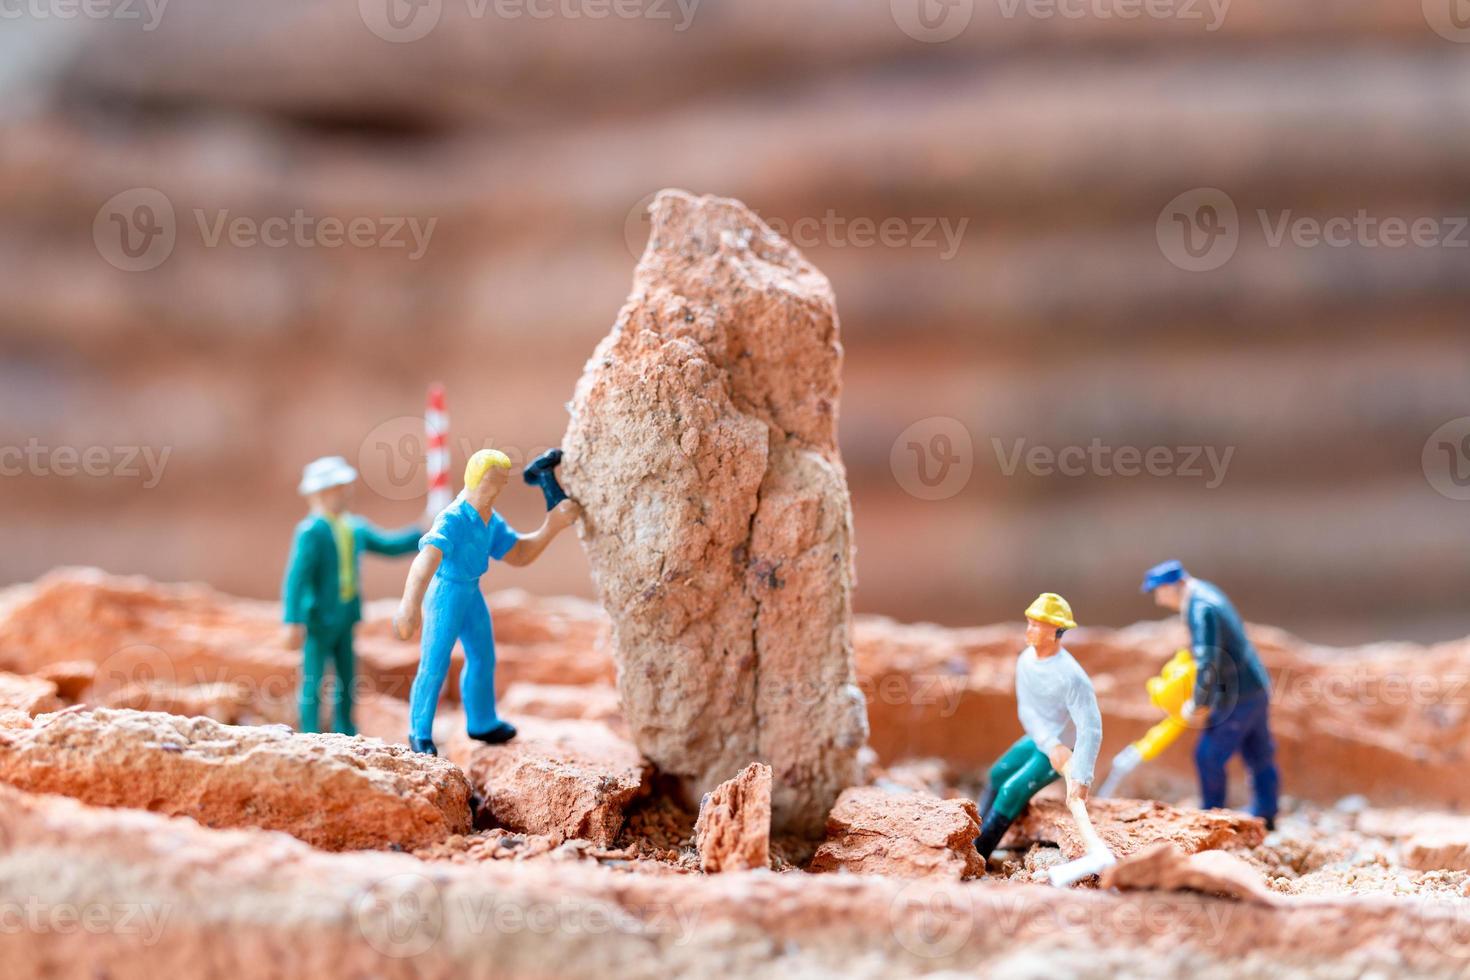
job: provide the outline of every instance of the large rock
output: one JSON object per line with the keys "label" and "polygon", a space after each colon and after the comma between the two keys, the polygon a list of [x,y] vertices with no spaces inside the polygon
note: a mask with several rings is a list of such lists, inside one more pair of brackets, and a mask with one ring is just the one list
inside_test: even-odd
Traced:
{"label": "large rock", "polygon": [[253,827],[284,831],[320,848],[335,850],[424,846],[470,829],[469,786],[464,774],[449,762],[370,740],[337,735],[299,735],[278,727],[233,727],[205,718],[126,710],[74,708],[37,717],[28,728],[0,728],[0,780],[29,791],[67,795],[94,805],[138,808],[174,816],[188,816],[209,827]]}
{"label": "large rock", "polygon": [[579,837],[601,845],[611,844],[622,827],[625,807],[645,790],[645,765],[637,750],[598,722],[579,720],[547,720],[515,717],[518,735],[512,742],[489,746],[457,733],[447,744],[445,753],[467,773],[489,819],[499,826],[527,833],[548,835],[558,842]]}
{"label": "large rock", "polygon": [[850,788],[843,793],[827,820],[828,838],[818,849],[809,867],[813,871],[837,871],[905,877],[971,878],[985,873],[985,863],[973,845],[980,828],[974,803],[964,799],[945,800],[920,792],[890,792],[874,787]]}
{"label": "large rock", "polygon": [[777,829],[816,835],[838,793],[857,779],[856,755],[868,735],[863,699],[855,683],[851,642],[852,523],[845,475],[835,440],[842,354],[832,292],[826,279],[789,244],[737,201],[664,191],[652,205],[652,232],[629,299],[577,385],[564,444],[566,487],[584,508],[583,536],[603,603],[611,618],[624,712],[635,742],[663,771],[683,779],[693,800],[753,760],[767,761],[774,771],[773,818]]}
{"label": "large rock", "polygon": [[761,763],[752,763],[733,778],[722,784],[703,799],[695,828],[695,838],[702,870],[709,873],[770,867],[771,788],[772,774],[770,767]]}

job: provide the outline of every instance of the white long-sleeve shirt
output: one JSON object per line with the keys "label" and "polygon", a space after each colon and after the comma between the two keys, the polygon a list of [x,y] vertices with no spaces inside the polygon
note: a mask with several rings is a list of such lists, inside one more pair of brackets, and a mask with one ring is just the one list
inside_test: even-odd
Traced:
{"label": "white long-sleeve shirt", "polygon": [[1101,744],[1102,724],[1093,686],[1087,674],[1065,648],[1049,658],[1039,659],[1033,647],[1028,647],[1019,655],[1016,671],[1016,688],[1019,719],[1026,733],[1047,754],[1059,744],[1068,743],[1072,749],[1071,776],[1076,783],[1092,783],[1096,759]]}

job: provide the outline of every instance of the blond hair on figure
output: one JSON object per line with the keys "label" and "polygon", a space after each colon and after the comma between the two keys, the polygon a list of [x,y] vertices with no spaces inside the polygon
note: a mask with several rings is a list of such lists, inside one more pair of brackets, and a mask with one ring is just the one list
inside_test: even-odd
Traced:
{"label": "blond hair on figure", "polygon": [[464,485],[466,489],[473,489],[481,483],[486,472],[492,467],[509,470],[512,464],[508,456],[498,450],[490,449],[483,449],[474,453],[467,462],[464,475]]}

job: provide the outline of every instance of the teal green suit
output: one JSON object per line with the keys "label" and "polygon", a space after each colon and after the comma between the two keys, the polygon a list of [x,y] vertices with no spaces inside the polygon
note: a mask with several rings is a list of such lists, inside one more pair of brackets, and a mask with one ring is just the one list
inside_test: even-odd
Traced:
{"label": "teal green suit", "polygon": [[333,664],[337,679],[334,701],[333,730],[346,734],[356,734],[352,719],[355,660],[352,631],[361,617],[359,554],[363,550],[386,555],[415,553],[422,530],[416,527],[388,533],[349,513],[341,516],[352,532],[351,579],[350,595],[344,598],[340,572],[341,562],[332,525],[323,515],[312,514],[298,524],[283,583],[284,622],[305,625],[306,632],[299,698],[301,732],[319,732],[320,688],[328,658]]}

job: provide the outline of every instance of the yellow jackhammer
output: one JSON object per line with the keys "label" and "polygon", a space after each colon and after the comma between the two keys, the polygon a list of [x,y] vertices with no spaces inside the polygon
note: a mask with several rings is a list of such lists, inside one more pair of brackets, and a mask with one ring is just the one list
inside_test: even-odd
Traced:
{"label": "yellow jackhammer", "polygon": [[1152,704],[1166,713],[1166,717],[1154,726],[1141,738],[1118,753],[1112,761],[1109,774],[1096,795],[1101,799],[1112,796],[1122,781],[1140,765],[1159,756],[1190,727],[1183,715],[1183,708],[1194,692],[1196,670],[1191,651],[1182,648],[1166,663],[1159,676],[1147,680],[1146,689]]}

